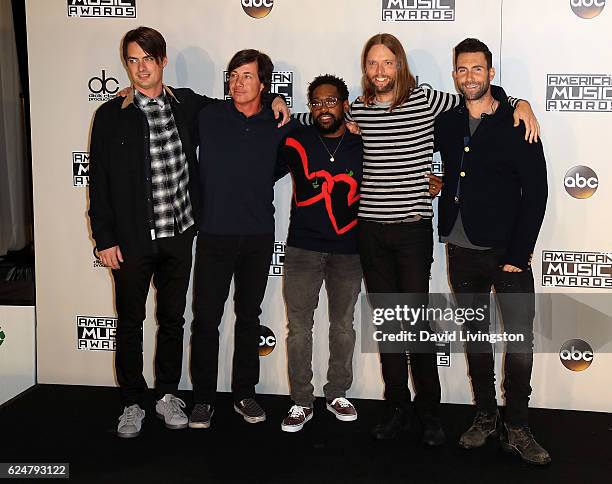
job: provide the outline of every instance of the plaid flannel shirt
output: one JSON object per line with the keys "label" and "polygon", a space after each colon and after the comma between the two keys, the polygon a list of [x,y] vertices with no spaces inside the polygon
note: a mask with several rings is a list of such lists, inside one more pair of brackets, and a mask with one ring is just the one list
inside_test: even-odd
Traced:
{"label": "plaid flannel shirt", "polygon": [[148,122],[150,134],[149,141],[151,160],[151,178],[155,231],[154,238],[163,238],[175,236],[174,227],[175,221],[180,234],[195,223],[188,191],[189,174],[186,158],[172,112],[170,102],[165,92],[155,98],[150,98],[135,90],[134,100],[136,104],[145,114]]}

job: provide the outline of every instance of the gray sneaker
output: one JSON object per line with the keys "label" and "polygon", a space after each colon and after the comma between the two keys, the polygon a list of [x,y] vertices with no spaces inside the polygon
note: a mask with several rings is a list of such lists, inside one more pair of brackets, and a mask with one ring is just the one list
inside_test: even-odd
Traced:
{"label": "gray sneaker", "polygon": [[189,420],[189,427],[194,429],[205,428],[210,428],[211,419],[214,413],[214,409],[212,405],[208,404],[195,404],[192,410]]}
{"label": "gray sneaker", "polygon": [[501,439],[501,446],[504,451],[518,453],[523,460],[531,464],[544,465],[551,463],[551,458],[549,454],[535,439],[531,433],[528,426],[520,427],[511,427],[506,424]]}
{"label": "gray sneaker", "polygon": [[471,427],[461,435],[459,442],[459,446],[465,449],[471,449],[481,447],[486,443],[487,438],[499,436],[501,429],[501,420],[499,410],[492,414],[488,414],[479,410],[474,419]]}
{"label": "gray sneaker", "polygon": [[187,427],[188,423],[188,419],[186,415],[182,410],[185,406],[185,402],[171,394],[166,394],[163,398],[157,401],[156,410],[157,417],[164,420],[166,427],[170,429],[182,429]]}
{"label": "gray sneaker", "polygon": [[266,420],[266,416],[265,412],[257,402],[252,398],[246,398],[234,404],[234,408],[236,412],[242,415],[245,421],[249,423],[255,423],[262,422]]}
{"label": "gray sneaker", "polygon": [[145,416],[145,411],[141,409],[138,404],[133,404],[133,405],[125,407],[123,413],[119,418],[119,422],[117,430],[117,436],[124,438],[130,438],[138,436],[141,431],[142,422]]}

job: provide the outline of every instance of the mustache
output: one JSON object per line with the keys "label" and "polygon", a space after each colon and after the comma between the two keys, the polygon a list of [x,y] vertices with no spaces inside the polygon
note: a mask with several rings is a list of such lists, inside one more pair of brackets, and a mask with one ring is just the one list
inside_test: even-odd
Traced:
{"label": "mustache", "polygon": [[322,113],[318,115],[315,119],[318,121],[319,120],[324,116],[330,116],[335,120],[340,119],[333,114],[334,113],[328,112],[326,113]]}

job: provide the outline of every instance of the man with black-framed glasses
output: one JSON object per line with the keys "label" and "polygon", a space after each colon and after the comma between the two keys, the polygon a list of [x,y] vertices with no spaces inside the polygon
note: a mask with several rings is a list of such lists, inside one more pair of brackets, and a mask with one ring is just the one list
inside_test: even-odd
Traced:
{"label": "man with black-framed glasses", "polygon": [[290,390],[293,404],[281,425],[282,431],[297,432],[313,417],[314,389],[312,382],[312,332],[314,324],[314,312],[318,305],[320,290],[324,280],[328,297],[329,325],[329,364],[326,384],[323,388],[327,409],[341,421],[354,421],[358,413],[345,395],[352,383],[352,360],[355,343],[353,324],[354,307],[361,289],[362,273],[357,246],[356,227],[363,152],[361,137],[352,134],[345,128],[344,115],[348,109],[348,88],[342,79],[329,75],[315,77],[308,87],[308,101],[315,125],[300,128],[290,134],[279,154],[279,175],[290,172],[293,179],[293,192],[290,223],[284,265],[283,295],[287,307],[288,325],[287,349]]}

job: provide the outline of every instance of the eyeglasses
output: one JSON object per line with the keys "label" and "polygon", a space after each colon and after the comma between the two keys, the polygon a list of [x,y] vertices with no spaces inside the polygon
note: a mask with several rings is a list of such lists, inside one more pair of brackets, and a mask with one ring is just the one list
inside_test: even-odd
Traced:
{"label": "eyeglasses", "polygon": [[320,109],[324,106],[331,108],[336,106],[340,101],[337,97],[329,97],[322,100],[318,99],[315,99],[309,102],[308,104],[311,108],[316,110]]}

